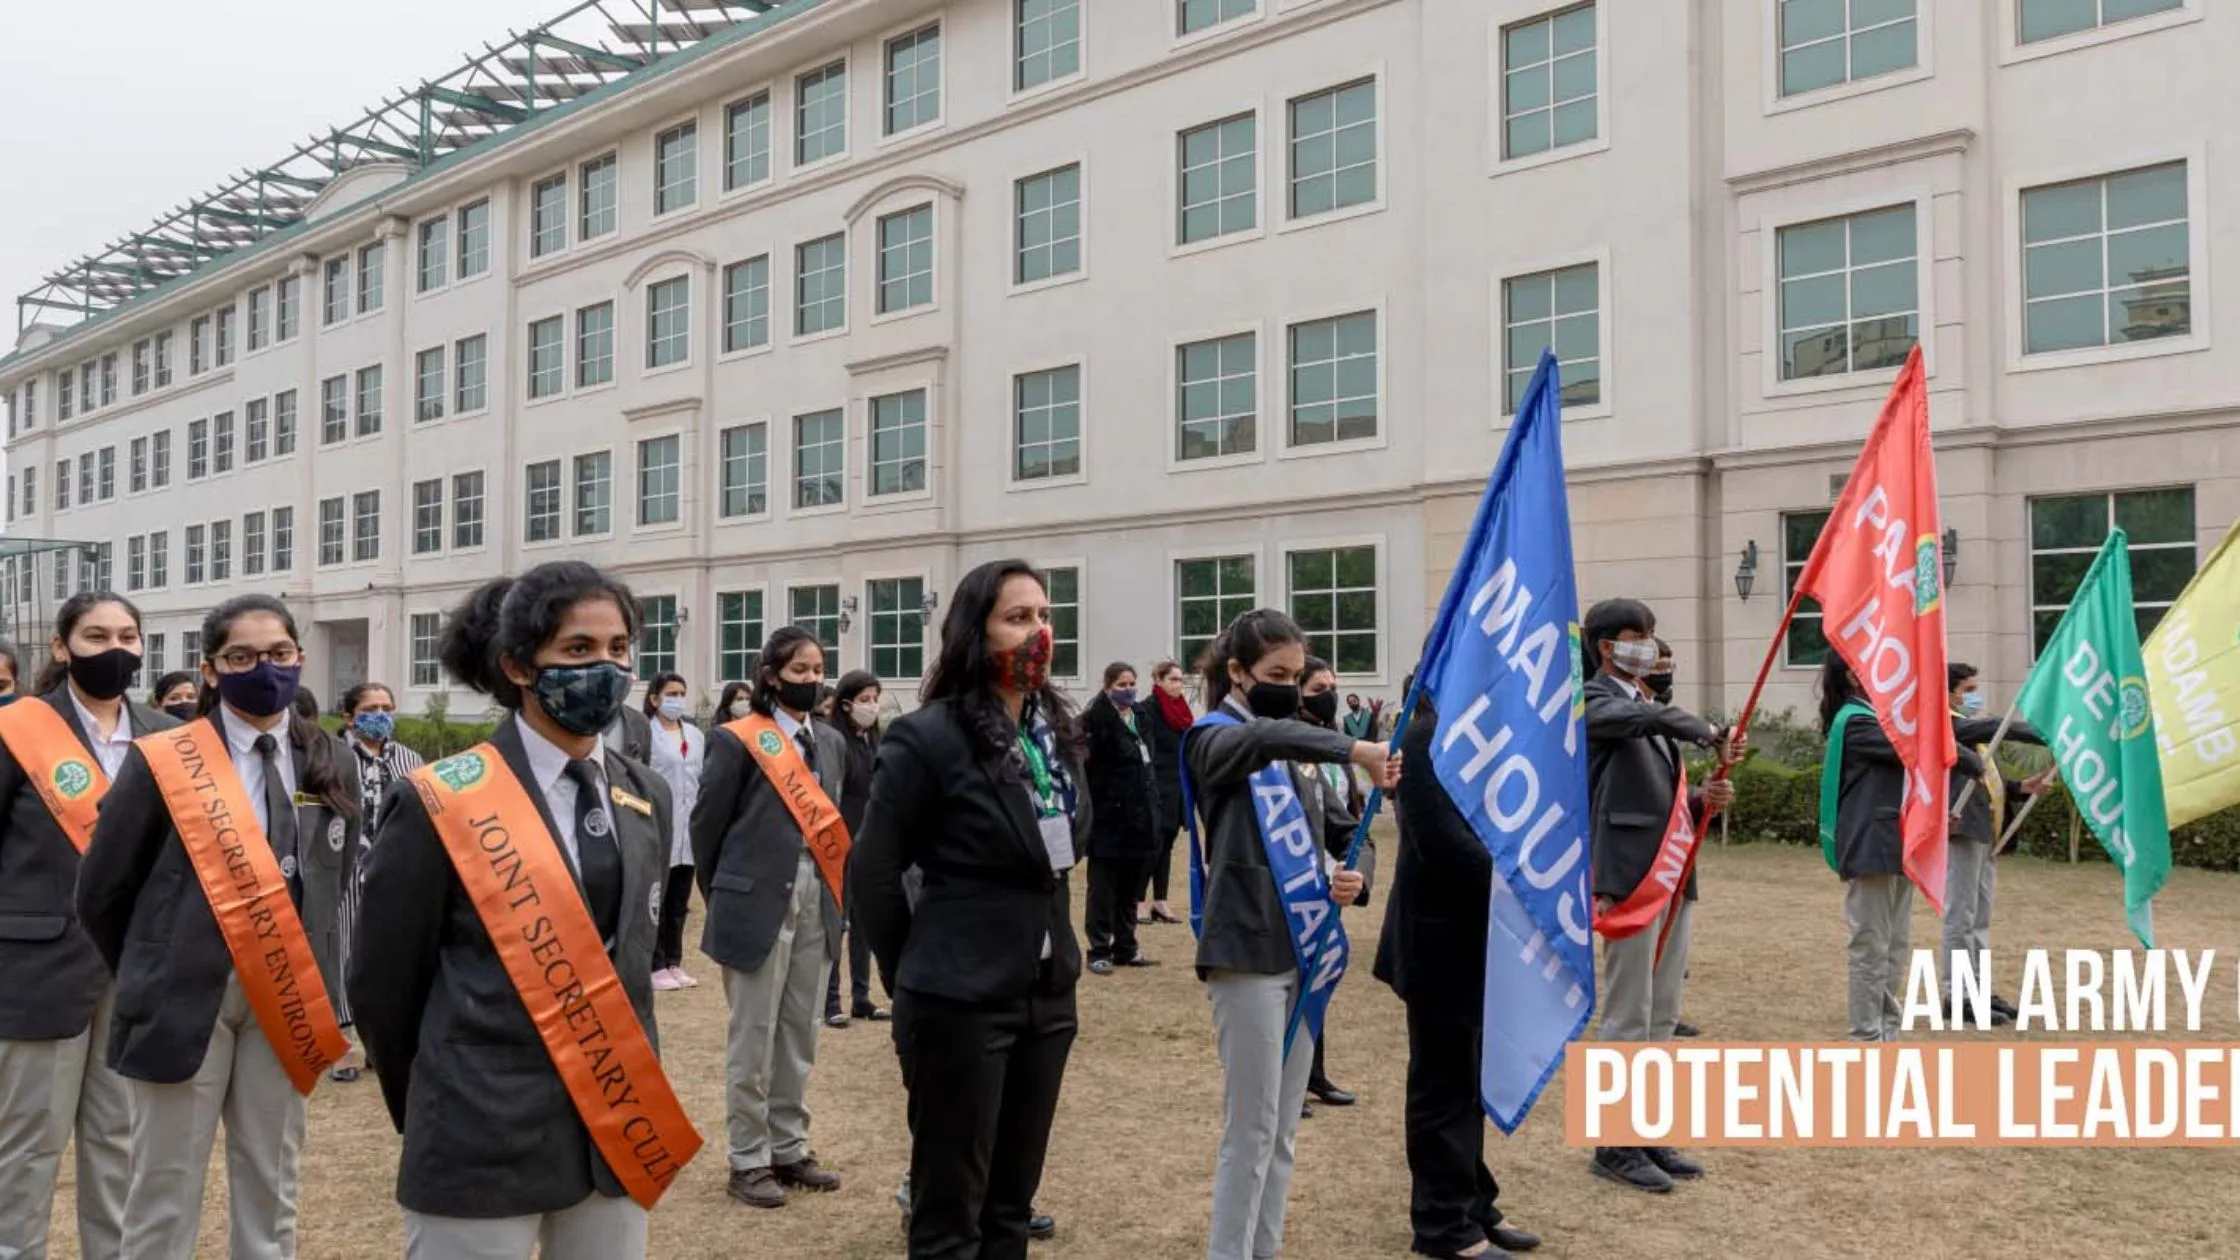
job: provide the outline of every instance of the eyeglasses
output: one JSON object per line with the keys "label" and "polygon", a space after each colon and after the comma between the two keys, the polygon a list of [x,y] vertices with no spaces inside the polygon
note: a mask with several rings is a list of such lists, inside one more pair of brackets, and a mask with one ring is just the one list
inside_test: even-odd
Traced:
{"label": "eyeglasses", "polygon": [[213,658],[221,668],[230,673],[242,673],[253,669],[261,662],[269,662],[277,667],[288,668],[298,664],[303,656],[299,645],[283,644],[261,652],[245,648],[231,648],[219,653]]}

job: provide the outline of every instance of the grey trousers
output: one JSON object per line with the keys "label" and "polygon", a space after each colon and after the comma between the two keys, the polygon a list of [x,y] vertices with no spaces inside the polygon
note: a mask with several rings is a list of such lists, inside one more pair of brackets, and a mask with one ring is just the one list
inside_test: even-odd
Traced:
{"label": "grey trousers", "polygon": [[127,1197],[125,1260],[190,1260],[195,1254],[210,1158],[221,1119],[225,1128],[230,1260],[292,1260],[296,1253],[298,1172],[308,1101],[297,1093],[252,1013],[237,976],[229,976],[209,1046],[196,1076],[177,1085],[132,1081],[134,1101],[130,1186]]}
{"label": "grey trousers", "polygon": [[1848,1009],[1851,1041],[1897,1041],[1901,1023],[1901,994],[1911,957],[1910,936],[1914,888],[1906,876],[1902,875],[1862,875],[1846,882],[1845,913],[1850,932],[1848,947]]}
{"label": "grey trousers", "polygon": [[734,1172],[797,1162],[807,1156],[810,1115],[805,1103],[807,1083],[816,1055],[828,964],[823,907],[825,882],[806,851],[799,862],[790,914],[763,966],[750,971],[725,968],[722,974],[729,1011],[726,1053],[727,1113],[730,1167]]}
{"label": "grey trousers", "polygon": [[132,1122],[131,1084],[104,1065],[115,986],[111,983],[101,994],[87,1031],[69,1039],[50,1041],[0,1040],[0,1260],[44,1260],[62,1153],[75,1134],[78,1250],[84,1260],[118,1260],[122,1253]]}
{"label": "grey trousers", "polygon": [[1295,1140],[1313,1057],[1313,1040],[1302,1026],[1286,1058],[1282,1048],[1298,978],[1295,973],[1271,975],[1215,969],[1206,981],[1224,1079],[1224,1125],[1213,1185],[1207,1260],[1265,1260],[1280,1253],[1295,1152]]}
{"label": "grey trousers", "polygon": [[[1692,943],[1693,902],[1676,898],[1650,926],[1628,938],[1603,941],[1602,1013],[1600,1038],[1612,1042],[1643,1042],[1671,1040],[1682,1009],[1682,995]],[[1666,918],[1677,914],[1661,962],[1657,957],[1657,944]]]}
{"label": "grey trousers", "polygon": [[1944,917],[1938,963],[1948,996],[1956,990],[1950,962],[1954,954],[1965,954],[1980,968],[1988,951],[1989,928],[1996,891],[1996,867],[1993,843],[1954,836],[1949,845]]}
{"label": "grey trousers", "polygon": [[530,1260],[534,1254],[541,1260],[643,1260],[648,1250],[648,1212],[629,1198],[605,1198],[595,1193],[578,1204],[560,1212],[510,1218],[468,1219],[434,1216],[407,1210],[403,1212],[407,1260]]}

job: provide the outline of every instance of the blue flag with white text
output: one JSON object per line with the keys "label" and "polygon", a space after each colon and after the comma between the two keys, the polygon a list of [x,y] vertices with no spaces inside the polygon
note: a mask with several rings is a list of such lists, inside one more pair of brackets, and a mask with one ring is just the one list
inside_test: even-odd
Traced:
{"label": "blue flag with white text", "polygon": [[1439,713],[1433,758],[1436,777],[1492,856],[1494,868],[1485,972],[1481,1101],[1503,1132],[1513,1134],[1561,1063],[1566,1044],[1584,1032],[1595,1006],[1587,773],[1576,591],[1560,433],[1559,371],[1553,355],[1544,351],[1500,454],[1429,638],[1418,680]]}

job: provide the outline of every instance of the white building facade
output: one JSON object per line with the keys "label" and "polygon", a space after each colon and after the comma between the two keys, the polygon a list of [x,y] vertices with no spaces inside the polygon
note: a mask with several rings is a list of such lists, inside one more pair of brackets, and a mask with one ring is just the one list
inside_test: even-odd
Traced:
{"label": "white building facade", "polygon": [[[1392,696],[1412,663],[1531,361],[1551,342],[1564,362],[1574,535],[1584,595],[1647,598],[1681,655],[1684,700],[1738,703],[1820,521],[1908,348],[1925,340],[1947,523],[1958,539],[1952,649],[2011,689],[2112,519],[2131,531],[2141,608],[2170,599],[2240,507],[2240,326],[2219,338],[2210,271],[2240,237],[2229,201],[2240,18],[2188,0],[1729,0],[1699,5],[1423,0],[796,0],[607,90],[428,167],[366,164],[327,187],[305,221],[69,330],[33,329],[0,368],[9,409],[9,533],[94,545],[86,559],[9,576],[11,606],[101,581],[139,602],[175,669],[204,610],[236,592],[272,591],[298,610],[318,687],[378,678],[416,710],[445,688],[432,651],[441,613],[481,580],[565,555],[620,572],[646,601],[641,673],[677,668],[710,697],[775,626],[797,621],[824,636],[838,668],[868,667],[908,690],[935,650],[941,597],[976,562],[1015,555],[1050,571],[1064,674],[1094,688],[1105,663],[1192,652],[1230,615],[1261,604],[1291,609],[1352,690]],[[1816,627],[1807,617],[1777,670],[1773,704],[1808,706]],[[1756,553],[1751,598],[1736,594],[1743,553]]]}

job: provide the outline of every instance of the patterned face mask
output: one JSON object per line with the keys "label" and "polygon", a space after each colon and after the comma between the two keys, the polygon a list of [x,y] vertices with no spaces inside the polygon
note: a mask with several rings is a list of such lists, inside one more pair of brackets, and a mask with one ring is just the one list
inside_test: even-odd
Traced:
{"label": "patterned face mask", "polygon": [[612,723],[627,698],[632,682],[631,674],[618,664],[603,661],[586,667],[541,666],[531,687],[542,710],[562,728],[581,737],[599,734]]}
{"label": "patterned face mask", "polygon": [[989,658],[994,680],[999,687],[1026,693],[1040,691],[1047,682],[1054,653],[1054,635],[1050,626],[1039,626],[1033,635],[1013,647],[991,651]]}

